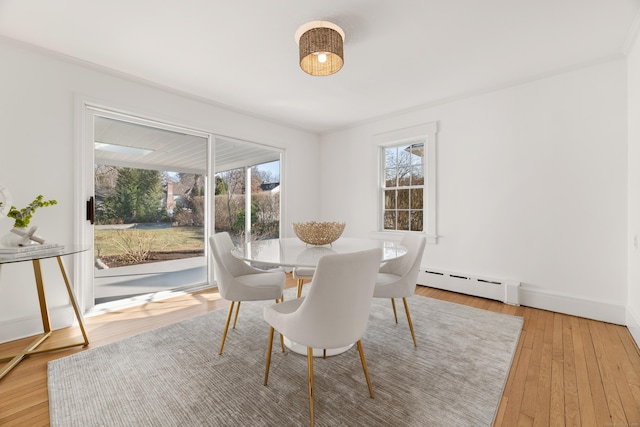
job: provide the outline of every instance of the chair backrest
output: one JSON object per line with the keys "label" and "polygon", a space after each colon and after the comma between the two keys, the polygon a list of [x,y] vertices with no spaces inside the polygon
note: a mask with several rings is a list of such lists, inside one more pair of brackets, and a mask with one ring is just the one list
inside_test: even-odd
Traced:
{"label": "chair backrest", "polygon": [[232,240],[227,232],[222,232],[215,234],[209,238],[210,245],[213,257],[215,270],[217,277],[217,282],[219,291],[222,297],[226,299],[231,285],[233,284],[235,277],[255,273],[254,269],[241,260],[232,255],[231,251],[234,247]]}
{"label": "chair backrest", "polygon": [[408,233],[401,239],[400,245],[407,247],[407,252],[404,256],[394,260],[389,261],[380,268],[380,273],[387,273],[396,275],[401,277],[406,278],[408,284],[412,285],[414,291],[426,243],[426,240],[424,236],[412,233]]}
{"label": "chair backrest", "polygon": [[300,329],[296,335],[302,337],[297,343],[310,347],[319,348],[339,348],[353,343],[361,338],[365,331],[369,316],[376,276],[382,259],[382,249],[375,249],[345,254],[327,255],[320,258],[307,296],[295,313],[295,321]]}

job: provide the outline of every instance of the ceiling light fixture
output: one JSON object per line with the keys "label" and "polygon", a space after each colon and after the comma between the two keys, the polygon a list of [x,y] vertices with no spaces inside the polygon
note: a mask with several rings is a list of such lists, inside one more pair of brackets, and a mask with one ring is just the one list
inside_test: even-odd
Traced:
{"label": "ceiling light fixture", "polygon": [[299,57],[301,69],[308,74],[315,76],[327,76],[335,73],[341,69],[344,63],[343,46],[345,35],[343,30],[335,24],[327,21],[312,21],[301,26],[295,33],[295,39],[299,46]]}

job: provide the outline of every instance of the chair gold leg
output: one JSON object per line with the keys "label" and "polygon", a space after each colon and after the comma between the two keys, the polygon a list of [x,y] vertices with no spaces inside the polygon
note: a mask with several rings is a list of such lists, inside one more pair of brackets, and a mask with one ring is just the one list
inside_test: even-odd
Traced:
{"label": "chair gold leg", "polygon": [[236,328],[236,324],[240,308],[241,301],[238,301],[237,305],[234,319],[233,328],[234,329]]}
{"label": "chair gold leg", "polygon": [[302,279],[298,279],[297,284],[297,298],[300,298],[301,296],[303,285],[303,281]]}
{"label": "chair gold leg", "polygon": [[391,301],[393,309],[396,325],[398,322],[396,307],[395,302],[393,298],[391,298]]}
{"label": "chair gold leg", "polygon": [[314,425],[314,389],[313,384],[314,386],[313,369],[313,348],[308,347],[307,351],[308,355],[308,382],[309,404],[310,422],[310,426],[313,427]]}
{"label": "chair gold leg", "polygon": [[358,340],[357,345],[358,351],[360,355],[362,365],[367,383],[369,390],[371,399],[375,397],[374,396],[371,382],[369,376],[365,358],[361,342],[362,341]]}
{"label": "chair gold leg", "polygon": [[270,367],[270,363],[272,350],[273,338],[274,332],[274,328],[270,327],[269,341],[268,346],[266,365],[264,384],[266,386],[267,386],[268,376]]}
{"label": "chair gold leg", "polygon": [[417,348],[417,342],[415,336],[414,330],[411,319],[409,311],[409,308],[407,303],[406,298],[403,298],[403,301],[407,318],[408,320],[409,327],[411,332],[415,348],[416,346]]}
{"label": "chair gold leg", "polygon": [[[285,350],[284,338],[282,334],[280,334],[280,339],[282,352],[283,352],[284,354]],[[276,299],[275,301],[277,305],[280,302],[284,302],[284,293],[283,293],[280,300]]]}
{"label": "chair gold leg", "polygon": [[220,348],[219,353],[220,356],[222,354],[225,341],[227,333],[235,302],[231,301],[228,314],[226,321]]}

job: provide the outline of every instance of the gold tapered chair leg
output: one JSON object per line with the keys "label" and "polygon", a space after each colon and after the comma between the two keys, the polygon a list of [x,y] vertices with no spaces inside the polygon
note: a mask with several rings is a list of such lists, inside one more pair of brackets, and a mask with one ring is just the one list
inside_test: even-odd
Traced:
{"label": "gold tapered chair leg", "polygon": [[228,314],[226,321],[220,348],[219,353],[220,356],[222,354],[225,341],[229,325],[233,310],[235,302],[231,301]]}
{"label": "gold tapered chair leg", "polygon": [[313,369],[313,348],[308,347],[307,351],[308,355],[308,382],[309,404],[310,422],[310,426],[313,427],[314,425],[314,389],[313,384],[314,386]]}
{"label": "gold tapered chair leg", "polygon": [[234,318],[233,329],[237,328],[236,327],[237,320],[240,308],[241,301],[238,301]]}
{"label": "gold tapered chair leg", "polygon": [[363,350],[362,345],[360,339],[359,341],[358,339],[357,344],[358,351],[360,355],[362,365],[367,383],[369,390],[371,399],[372,398],[374,398],[374,395],[369,375]]}
{"label": "gold tapered chair leg", "polygon": [[303,281],[302,279],[298,279],[297,284],[297,298],[300,298],[301,296],[303,285]]}
{"label": "gold tapered chair leg", "polygon": [[[282,352],[283,352],[284,354],[285,350],[284,338],[282,334],[280,334],[280,339]],[[284,293],[283,293],[280,301],[277,299],[275,300],[277,305],[278,302],[284,302]]]}
{"label": "gold tapered chair leg", "polygon": [[265,386],[267,385],[268,377],[270,366],[270,364],[272,349],[274,330],[273,326],[272,328],[271,326],[270,330],[268,347],[266,365],[264,384]]}
{"label": "gold tapered chair leg", "polygon": [[395,302],[393,298],[391,298],[391,301],[393,309],[395,321],[397,324],[398,322],[396,307]]}
{"label": "gold tapered chair leg", "polygon": [[407,303],[406,298],[403,298],[403,301],[407,318],[408,320],[409,327],[411,332],[415,348],[416,346],[417,348],[417,342],[415,337],[414,330],[411,319],[409,311],[409,308]]}

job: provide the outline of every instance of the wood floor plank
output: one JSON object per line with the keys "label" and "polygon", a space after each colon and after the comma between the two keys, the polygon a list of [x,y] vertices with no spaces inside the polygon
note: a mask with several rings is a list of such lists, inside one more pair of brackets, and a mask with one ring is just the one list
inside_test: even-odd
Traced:
{"label": "wood floor plank", "polygon": [[616,346],[616,353],[619,353],[622,358],[622,368],[632,393],[634,399],[637,404],[640,405],[640,352],[634,342],[628,329],[623,327],[615,328],[618,333],[619,346]]}
{"label": "wood floor plank", "polygon": [[[618,329],[617,329],[619,338],[623,344],[626,353],[632,367],[635,372],[640,374],[640,350],[634,341],[632,336],[630,332],[627,328],[623,327]],[[640,386],[640,383],[633,383]]]}
{"label": "wood floor plank", "polygon": [[620,405],[625,415],[627,424],[632,425],[635,423],[640,423],[640,401],[634,399],[633,393],[629,385],[629,381],[633,381],[638,373],[632,371],[626,359],[626,354],[620,341],[618,333],[615,331],[620,326],[609,324],[600,323],[596,325],[600,331],[600,337],[604,345],[604,351],[607,358],[607,363],[620,400]]}
{"label": "wood floor plank", "polygon": [[600,326],[605,324],[597,322],[590,322],[589,325],[593,342],[593,346],[600,373],[605,396],[611,419],[610,423],[625,425],[627,422],[618,391],[613,373],[617,369],[617,365],[611,364],[608,358],[606,349],[607,343],[603,334],[607,331],[601,330]]}
{"label": "wood floor plank", "polygon": [[596,419],[596,425],[600,426],[609,425],[612,421],[604,390],[604,386],[592,337],[590,325],[593,321],[586,319],[579,319],[581,337],[582,337],[583,350],[588,374],[588,380],[593,402],[593,407]]}
{"label": "wood floor plank", "polygon": [[530,348],[532,352],[527,372],[526,385],[520,410],[521,415],[524,414],[530,419],[533,425],[536,414],[536,401],[538,393],[540,366],[543,351],[544,327],[544,318],[541,317],[538,310],[527,309],[527,316],[530,320],[528,334],[533,339],[525,341],[524,346]]}
{"label": "wood floor plank", "polygon": [[539,317],[544,326],[543,333],[541,354],[539,366],[536,402],[536,407],[534,419],[534,426],[539,427],[549,426],[550,422],[551,392],[551,378],[552,374],[554,318],[553,313],[546,311],[540,311]]}
{"label": "wood floor plank", "polygon": [[506,408],[508,404],[508,397],[504,396],[502,396],[496,415],[494,422],[494,426],[503,426],[504,424],[504,414],[506,410]]}
{"label": "wood floor plank", "polygon": [[563,332],[562,323],[563,315],[554,312],[553,338],[551,368],[551,390],[550,413],[550,426],[565,426],[564,384],[563,341]]}
{"label": "wood floor plank", "polygon": [[582,336],[579,319],[572,316],[570,320],[572,328],[571,329],[574,352],[574,359],[579,406],[579,411],[583,427],[593,427],[597,426],[596,421],[593,398],[591,394],[591,389],[588,378],[588,373],[584,351],[584,346],[582,340]]}
{"label": "wood floor plank", "polygon": [[563,316],[563,364],[565,416],[565,425],[578,427],[582,425],[579,409],[579,403],[575,363],[574,347],[572,331],[571,316]]}
{"label": "wood floor plank", "polygon": [[520,355],[515,366],[512,365],[512,371],[514,371],[513,380],[509,392],[509,404],[506,409],[504,418],[503,425],[508,426],[513,426],[517,424],[520,416],[520,410],[526,385],[526,381],[529,363],[532,351],[522,345],[523,342],[521,338],[519,345],[520,349]]}

